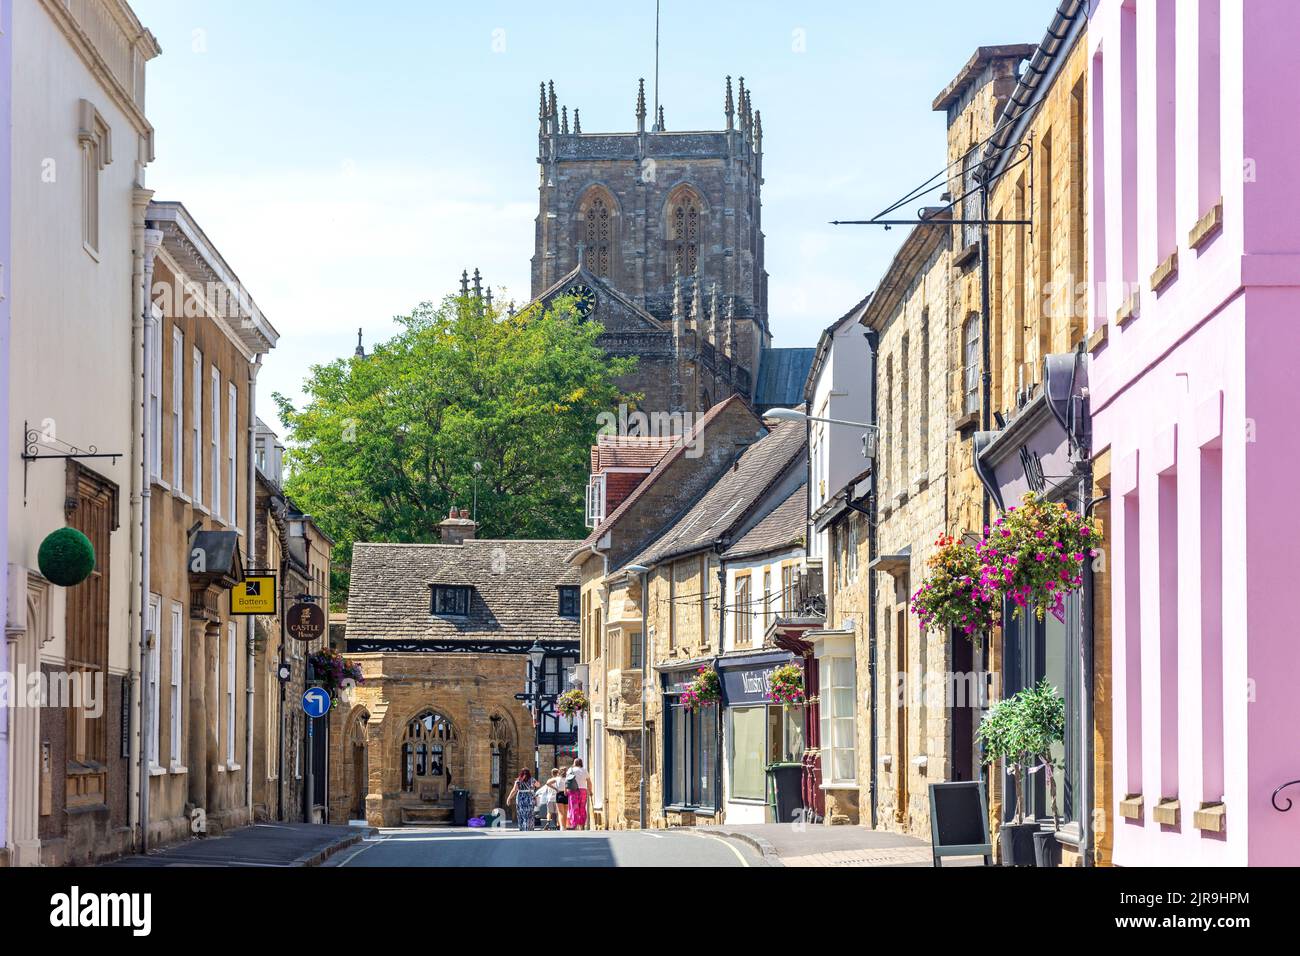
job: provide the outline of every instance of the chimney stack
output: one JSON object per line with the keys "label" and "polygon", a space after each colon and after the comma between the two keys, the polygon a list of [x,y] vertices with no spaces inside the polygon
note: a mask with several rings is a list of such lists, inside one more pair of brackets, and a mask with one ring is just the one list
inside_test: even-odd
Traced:
{"label": "chimney stack", "polygon": [[460,545],[466,540],[474,540],[477,527],[476,523],[472,520],[468,509],[458,509],[453,505],[449,510],[448,517],[439,524],[441,543],[446,544]]}

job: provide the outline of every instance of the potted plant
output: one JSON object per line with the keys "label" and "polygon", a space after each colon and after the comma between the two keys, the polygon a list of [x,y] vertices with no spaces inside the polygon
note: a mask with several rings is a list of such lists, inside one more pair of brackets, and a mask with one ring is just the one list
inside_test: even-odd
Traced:
{"label": "potted plant", "polygon": [[803,669],[799,664],[791,662],[778,666],[771,671],[769,677],[770,688],[769,699],[774,703],[781,703],[786,710],[791,705],[802,705],[805,701],[804,676]]}
{"label": "potted plant", "polygon": [[985,575],[980,550],[976,545],[943,534],[936,540],[937,550],[926,562],[930,572],[911,599],[911,610],[924,630],[946,631],[951,628],[957,630],[976,646],[980,645],[984,635],[1000,622],[1001,594]]}
{"label": "potted plant", "polygon": [[557,708],[560,714],[567,718],[572,719],[581,714],[586,713],[589,708],[589,700],[581,688],[573,688],[559,695],[557,699]]}
{"label": "potted plant", "polygon": [[715,669],[706,665],[699,668],[696,677],[681,695],[680,701],[683,708],[688,711],[692,711],[701,706],[709,705],[720,699],[721,691],[719,675]]}
{"label": "potted plant", "polygon": [[1013,866],[1035,865],[1039,843],[1046,854],[1060,853],[1053,829],[1039,839],[1040,825],[1025,818],[1025,786],[1030,774],[1047,767],[1054,822],[1059,829],[1051,747],[1063,740],[1065,723],[1065,704],[1046,678],[1034,688],[1024,690],[995,704],[982,719],[977,735],[983,746],[983,762],[989,765],[1003,760],[1013,781],[1015,798],[1013,821],[1003,824],[999,832],[1002,864]]}
{"label": "potted plant", "polygon": [[1082,586],[1083,561],[1097,554],[1091,544],[1099,539],[1099,525],[1095,520],[1068,509],[1064,502],[1050,504],[1031,492],[1023,496],[1021,505],[1012,507],[990,527],[977,549],[981,563],[980,579],[984,586],[998,590],[1012,602],[1014,615],[1021,616],[1030,605],[1041,622],[1049,609],[1058,620],[1064,620],[1064,600],[1066,595]]}

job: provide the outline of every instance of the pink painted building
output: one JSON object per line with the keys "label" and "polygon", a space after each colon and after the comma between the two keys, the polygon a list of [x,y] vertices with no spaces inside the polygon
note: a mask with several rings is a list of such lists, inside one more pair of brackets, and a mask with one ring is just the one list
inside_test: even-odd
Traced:
{"label": "pink painted building", "polygon": [[1121,865],[1300,865],[1300,643],[1296,638],[1300,588],[1300,517],[1296,516],[1300,444],[1300,64],[1295,57],[1300,5],[1290,0],[1097,0],[1089,22],[1092,282],[1091,395],[1095,450],[1111,459],[1112,645],[1115,803],[1101,823],[1114,829],[1114,863]]}

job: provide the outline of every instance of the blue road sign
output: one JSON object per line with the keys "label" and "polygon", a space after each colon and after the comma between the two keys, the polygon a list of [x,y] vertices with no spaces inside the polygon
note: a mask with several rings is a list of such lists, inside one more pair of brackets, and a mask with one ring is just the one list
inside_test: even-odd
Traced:
{"label": "blue road sign", "polygon": [[302,697],[302,707],[304,712],[308,717],[317,718],[324,716],[331,708],[331,697],[324,689],[317,687],[306,689]]}

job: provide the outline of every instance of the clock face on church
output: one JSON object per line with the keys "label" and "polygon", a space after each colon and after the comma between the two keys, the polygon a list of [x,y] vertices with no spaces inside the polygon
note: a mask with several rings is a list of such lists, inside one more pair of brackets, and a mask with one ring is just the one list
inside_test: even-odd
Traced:
{"label": "clock face on church", "polygon": [[574,306],[579,316],[586,318],[592,313],[596,305],[596,296],[593,290],[584,283],[576,283],[565,290],[565,295],[572,297],[574,301]]}

